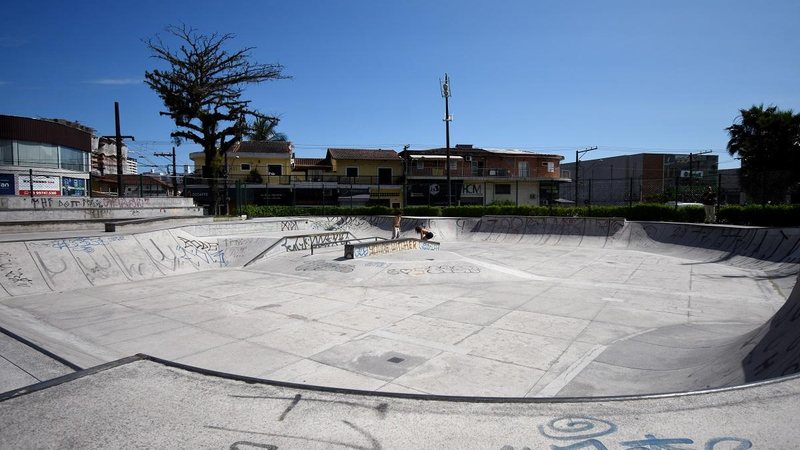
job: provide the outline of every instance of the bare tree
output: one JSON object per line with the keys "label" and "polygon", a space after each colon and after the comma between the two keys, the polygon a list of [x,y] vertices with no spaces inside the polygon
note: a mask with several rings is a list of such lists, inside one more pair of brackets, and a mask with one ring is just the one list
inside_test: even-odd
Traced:
{"label": "bare tree", "polygon": [[249,107],[250,101],[241,98],[245,86],[271,80],[289,78],[283,75],[283,66],[278,64],[258,64],[250,61],[253,46],[234,51],[228,51],[223,47],[235,36],[231,34],[218,34],[204,35],[189,26],[169,26],[166,31],[180,42],[180,47],[173,51],[158,35],[145,41],[153,57],[167,63],[168,69],[145,71],[145,83],[153,89],[163,101],[166,108],[161,114],[173,118],[177,129],[170,134],[177,142],[190,141],[200,145],[204,152],[203,176],[207,177],[214,212],[220,202],[217,179],[223,170],[222,156],[248,131],[246,116],[264,117]]}

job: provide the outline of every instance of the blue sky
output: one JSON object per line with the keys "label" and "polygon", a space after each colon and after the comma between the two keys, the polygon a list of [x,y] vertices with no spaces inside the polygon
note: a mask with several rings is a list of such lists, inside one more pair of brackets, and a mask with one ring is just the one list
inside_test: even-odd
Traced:
{"label": "blue sky", "polygon": [[[163,108],[158,96],[142,83],[144,72],[161,66],[150,55],[142,40],[163,33],[167,25],[185,23],[205,33],[234,33],[231,49],[253,46],[252,61],[283,64],[290,78],[249,87],[244,94],[256,109],[282,117],[278,128],[294,142],[298,157],[323,156],[327,147],[401,148],[406,143],[415,149],[445,146],[444,107],[438,84],[445,71],[452,77],[451,142],[561,154],[573,162],[576,149],[599,146],[583,159],[643,152],[682,152],[714,150],[723,169],[739,166],[726,152],[727,132],[740,110],[759,103],[800,111],[800,1],[774,1],[438,1],[151,1],[123,2],[31,0],[5,3],[0,20],[0,114],[74,119],[106,135],[114,134],[114,101],[120,102],[122,132],[137,137],[130,147],[142,166],[168,163],[151,153],[169,151],[172,122],[158,114]],[[178,148],[178,164],[189,164],[188,153],[199,149],[186,143]]]}

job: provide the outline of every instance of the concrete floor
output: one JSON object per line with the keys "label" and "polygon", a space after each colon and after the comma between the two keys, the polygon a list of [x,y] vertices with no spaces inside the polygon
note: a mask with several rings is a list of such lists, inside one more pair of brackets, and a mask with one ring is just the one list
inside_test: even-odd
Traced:
{"label": "concrete floor", "polygon": [[[631,395],[691,390],[735,384],[720,374],[730,372],[730,363],[720,365],[716,357],[741,343],[742,336],[764,324],[785,302],[787,295],[763,269],[705,261],[626,248],[591,245],[511,243],[473,239],[481,233],[448,240],[437,252],[417,250],[352,260],[342,259],[342,246],[276,253],[249,264],[104,285],[104,277],[89,278],[95,285],[77,289],[1,298],[0,309],[2,324],[83,368],[139,353],[216,371],[272,380],[373,391],[445,395],[526,397]],[[237,234],[204,236],[205,240],[254,236],[271,243],[295,232],[258,232],[258,228]],[[353,233],[362,238],[383,232],[378,225],[364,224]],[[711,360],[717,372],[693,378]],[[438,235],[453,234],[442,221]],[[37,242],[25,244],[32,249],[45,248]]]}
{"label": "concrete floor", "polygon": [[[324,218],[217,224],[93,236],[24,235],[0,238],[0,263],[6,271],[0,279],[0,326],[81,367],[98,367],[74,373],[14,341],[0,339],[2,389],[23,388],[0,395],[0,448],[74,448],[169,447],[248,448],[644,448],[694,444],[708,449],[791,448],[800,440],[793,418],[800,412],[800,378],[788,371],[798,364],[794,308],[800,305],[800,289],[795,288],[800,244],[798,230],[769,230],[573,219],[405,219],[404,238],[418,222],[433,228],[441,245],[439,252],[418,250],[347,260],[341,246],[308,248],[310,242],[325,244],[322,233],[345,232],[356,237],[389,236],[389,218]],[[629,395],[692,391],[724,387],[733,388],[689,394],[635,397]],[[233,378],[174,367],[174,363],[231,374]],[[118,360],[140,352],[173,362],[163,363],[146,357]],[[65,374],[69,375],[25,388],[26,384]],[[737,386],[786,374],[777,381]],[[273,385],[255,378],[299,384]]]}

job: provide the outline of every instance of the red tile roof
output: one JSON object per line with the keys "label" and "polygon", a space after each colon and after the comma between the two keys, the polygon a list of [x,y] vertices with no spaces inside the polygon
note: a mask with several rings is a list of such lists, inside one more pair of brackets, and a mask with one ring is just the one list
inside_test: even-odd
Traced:
{"label": "red tile roof", "polygon": [[240,153],[285,153],[290,154],[292,150],[292,146],[291,142],[285,141],[243,141],[231,147],[230,151],[233,153],[237,152]]}
{"label": "red tile roof", "polygon": [[295,158],[295,168],[310,168],[317,167],[330,168],[331,166],[326,159],[322,158]]}
{"label": "red tile roof", "polygon": [[392,150],[374,149],[353,149],[329,148],[328,153],[332,159],[365,160],[399,160],[399,156],[396,151]]}

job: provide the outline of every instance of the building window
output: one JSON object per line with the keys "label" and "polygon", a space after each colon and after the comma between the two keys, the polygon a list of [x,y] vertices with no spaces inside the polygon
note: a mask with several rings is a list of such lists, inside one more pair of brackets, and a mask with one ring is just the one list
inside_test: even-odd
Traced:
{"label": "building window", "polygon": [[527,161],[519,161],[518,164],[518,176],[521,177],[528,177],[529,175],[529,166]]}
{"label": "building window", "polygon": [[509,184],[496,184],[494,185],[495,195],[510,195],[511,193],[511,185]]}
{"label": "building window", "polygon": [[392,168],[378,168],[378,184],[392,184]]}
{"label": "building window", "polygon": [[17,141],[17,146],[19,157],[19,165],[46,168],[59,168],[58,153],[58,147],[50,144],[38,143],[21,141]]}
{"label": "building window", "polygon": [[546,167],[548,173],[554,173],[555,166],[554,162],[542,162],[542,166]]}
{"label": "building window", "polygon": [[13,157],[13,142],[10,140],[4,140],[0,139],[0,164],[8,165],[12,165],[14,160]]}
{"label": "building window", "polygon": [[269,164],[267,167],[267,175],[278,175],[278,176],[282,175],[282,165]]}
{"label": "building window", "polygon": [[420,159],[416,161],[416,169],[420,170],[423,169],[424,169],[424,161]]}
{"label": "building window", "polygon": [[457,168],[457,160],[453,158],[451,158],[450,163],[450,170],[456,170]]}
{"label": "building window", "polygon": [[84,172],[88,171],[87,165],[88,155],[86,152],[80,150],[67,147],[60,147],[60,154],[61,168],[69,170]]}
{"label": "building window", "polygon": [[240,166],[240,170],[243,171],[249,172],[251,169],[251,165],[248,163],[242,163]]}
{"label": "building window", "polygon": [[346,170],[346,176],[349,177],[358,177],[358,167],[347,167]]}

